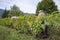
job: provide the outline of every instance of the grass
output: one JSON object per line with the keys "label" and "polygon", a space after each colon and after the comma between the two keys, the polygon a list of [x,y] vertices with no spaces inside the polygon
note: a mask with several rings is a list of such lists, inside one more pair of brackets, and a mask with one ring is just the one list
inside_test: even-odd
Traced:
{"label": "grass", "polygon": [[35,38],[32,36],[28,34],[22,33],[24,34],[20,33],[17,33],[19,32],[14,29],[8,28],[9,27],[0,26],[0,40],[60,40],[60,36],[52,34],[47,38],[45,39],[39,38]]}
{"label": "grass", "polygon": [[9,27],[0,26],[0,40],[38,40],[34,38],[30,35],[19,33],[14,29],[8,28]]}

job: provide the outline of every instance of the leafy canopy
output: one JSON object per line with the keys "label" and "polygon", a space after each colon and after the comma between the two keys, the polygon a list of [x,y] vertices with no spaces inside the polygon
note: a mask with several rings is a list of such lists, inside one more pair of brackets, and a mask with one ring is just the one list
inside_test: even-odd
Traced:
{"label": "leafy canopy", "polygon": [[53,0],[42,0],[42,1],[38,3],[36,11],[36,15],[38,15],[38,11],[41,10],[42,10],[46,13],[49,13],[50,14],[54,11],[58,11],[57,6],[55,4]]}

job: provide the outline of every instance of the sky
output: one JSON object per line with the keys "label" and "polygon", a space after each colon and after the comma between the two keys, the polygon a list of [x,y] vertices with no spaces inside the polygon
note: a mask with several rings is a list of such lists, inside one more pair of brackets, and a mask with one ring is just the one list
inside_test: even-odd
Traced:
{"label": "sky", "polygon": [[[4,8],[9,9],[10,9],[10,7],[14,5],[14,4],[18,6],[22,12],[23,11],[25,13],[35,13],[37,4],[38,4],[38,2],[42,1],[40,0],[0,0],[0,9],[6,9]],[[60,9],[60,2],[59,4],[60,0],[54,0],[54,1],[58,7],[59,11]]]}

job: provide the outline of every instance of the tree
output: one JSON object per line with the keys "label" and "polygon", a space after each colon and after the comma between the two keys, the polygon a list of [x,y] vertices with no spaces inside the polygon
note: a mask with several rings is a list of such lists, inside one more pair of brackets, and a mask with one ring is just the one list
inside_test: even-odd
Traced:
{"label": "tree", "polygon": [[8,13],[9,11],[5,9],[4,13],[2,14],[2,18],[4,18],[8,17]]}
{"label": "tree", "polygon": [[12,16],[18,16],[23,14],[23,12],[15,5],[14,4],[11,8],[10,13],[8,13]]}
{"label": "tree", "polygon": [[50,14],[54,11],[58,11],[57,7],[53,1],[54,0],[42,0],[42,1],[38,3],[36,11],[36,15],[38,15],[38,11],[41,10],[42,10],[46,13],[49,13]]}
{"label": "tree", "polygon": [[14,4],[11,8],[11,10],[6,10],[6,8],[3,14],[2,13],[2,18],[4,18],[14,16],[18,16],[23,15],[23,12],[15,5]]}

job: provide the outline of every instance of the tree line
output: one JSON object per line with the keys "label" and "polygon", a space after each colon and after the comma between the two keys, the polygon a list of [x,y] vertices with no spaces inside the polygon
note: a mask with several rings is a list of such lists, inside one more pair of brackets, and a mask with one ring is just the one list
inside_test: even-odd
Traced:
{"label": "tree line", "polygon": [[13,5],[10,10],[6,10],[6,8],[3,14],[2,13],[2,18],[10,17],[14,16],[18,16],[23,15],[23,12],[15,5]]}
{"label": "tree line", "polygon": [[[52,0],[43,0],[40,2],[38,2],[38,4],[36,8],[36,15],[40,14],[39,13],[38,14],[39,10],[43,10],[45,13],[46,14],[50,14],[55,11],[58,11],[57,7],[58,6],[54,4],[56,3]],[[6,10],[6,8],[2,16],[2,18],[14,16],[18,16],[23,15],[23,12],[15,5],[13,5],[10,10]]]}

